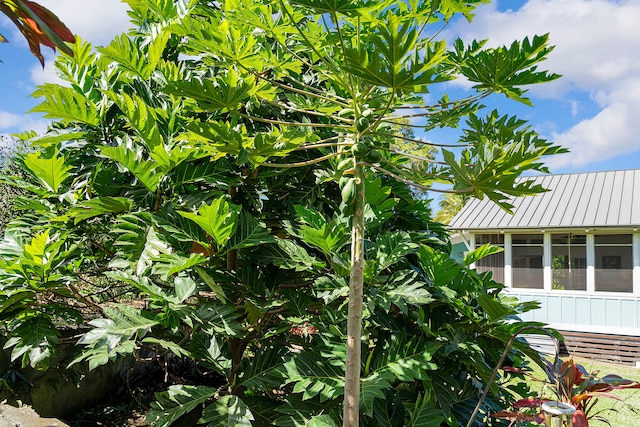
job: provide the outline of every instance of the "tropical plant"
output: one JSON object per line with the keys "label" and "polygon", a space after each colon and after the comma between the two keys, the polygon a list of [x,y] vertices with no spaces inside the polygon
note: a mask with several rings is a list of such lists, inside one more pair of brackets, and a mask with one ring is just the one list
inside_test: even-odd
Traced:
{"label": "tropical plant", "polygon": [[[54,50],[57,48],[68,55],[72,55],[72,49],[65,43],[72,43],[76,40],[72,32],[51,11],[37,3],[29,0],[0,0],[0,11],[12,21],[28,42],[31,51],[39,60],[44,67],[44,58],[41,52],[41,45],[49,47]],[[0,33],[0,42],[5,43],[9,40]]]}
{"label": "tropical plant", "polygon": [[[13,202],[16,197],[25,194],[23,190],[4,183],[0,179],[0,236],[3,232],[7,224],[18,215],[18,211],[16,210]],[[21,174],[19,168],[14,165],[13,160],[17,153],[27,150],[23,144],[11,138],[0,135],[0,172],[7,174]]]}
{"label": "tropical plant", "polygon": [[[416,200],[410,186],[426,189],[434,182],[450,183],[450,191],[490,197],[507,209],[506,196],[535,193],[544,189],[516,179],[526,170],[544,170],[540,158],[563,151],[536,135],[523,121],[492,111],[485,115],[479,101],[495,91],[528,104],[520,86],[556,78],[535,68],[549,50],[546,35],[495,49],[456,41],[451,48],[431,37],[457,13],[471,18],[473,2],[291,2],[130,0],[131,16],[137,29],[96,50],[80,40],[55,64],[69,86],[45,84],[34,95],[44,100],[33,110],[57,121],[48,135],[24,134],[36,151],[23,155],[21,163],[29,178],[5,177],[5,181],[29,190],[33,196],[19,200],[22,207],[34,213],[10,224],[0,249],[0,315],[15,359],[42,367],[54,352],[59,327],[76,322],[93,326],[78,342],[84,348],[74,363],[87,362],[93,368],[124,354],[150,355],[164,367],[171,356],[191,361],[201,373],[197,382],[178,381],[159,394],[147,417],[157,426],[169,425],[189,412],[201,411],[199,423],[217,425],[337,425],[342,417],[343,425],[455,425],[467,421],[507,341],[519,326],[509,320],[534,305],[499,298],[500,284],[449,259],[447,232],[432,220],[426,200]],[[457,156],[442,146],[442,161],[401,151],[399,142],[436,145],[401,131],[411,117],[425,117],[425,130],[465,122]],[[460,74],[476,83],[476,94],[451,102],[446,94],[436,105],[426,105],[422,95]],[[493,412],[513,399],[495,386],[482,414]],[[527,347],[521,344],[510,355],[516,364]],[[484,248],[464,259],[471,264]]]}
{"label": "tropical plant", "polygon": [[440,222],[444,224],[449,224],[455,215],[461,210],[468,198],[461,194],[447,193],[440,198],[439,205],[440,208],[436,214],[435,220]]}
{"label": "tropical plant", "polygon": [[522,369],[509,367],[504,370],[514,375],[525,376],[544,385],[540,390],[540,395],[534,398],[521,399],[515,402],[511,411],[502,411],[492,415],[497,417],[533,422],[540,424],[544,421],[540,409],[543,402],[551,400],[560,401],[571,405],[576,409],[572,419],[574,427],[589,427],[589,420],[597,420],[608,424],[605,414],[609,409],[600,409],[596,406],[600,399],[607,399],[622,400],[616,395],[612,393],[616,390],[634,388],[640,388],[640,383],[623,378],[615,374],[608,374],[601,377],[599,372],[589,372],[583,365],[575,363],[572,358],[565,361],[560,361],[555,365],[544,359],[544,371],[547,377],[541,380],[534,375]]}

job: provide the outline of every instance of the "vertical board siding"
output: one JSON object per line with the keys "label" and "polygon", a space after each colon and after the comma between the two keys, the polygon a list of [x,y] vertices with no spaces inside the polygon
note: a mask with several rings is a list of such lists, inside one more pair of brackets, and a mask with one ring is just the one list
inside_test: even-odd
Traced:
{"label": "vertical board siding", "polygon": [[590,316],[590,298],[576,298],[575,301],[576,311],[575,309],[576,315],[574,322],[566,322],[581,325],[591,325]]}
{"label": "vertical board siding", "polygon": [[621,300],[621,313],[622,319],[621,326],[629,328],[639,328],[640,326],[638,320],[639,314],[638,303],[635,301],[625,300]]}
{"label": "vertical board siding", "polygon": [[622,326],[621,300],[617,299],[616,300],[608,299],[604,299],[605,309],[605,326],[609,325]]}
{"label": "vertical board siding", "polygon": [[523,321],[535,321],[558,324],[571,325],[588,330],[589,326],[614,328],[640,328],[640,299],[633,298],[592,296],[535,294],[510,290],[509,295],[518,297],[521,302],[539,301],[540,308],[520,315]]}
{"label": "vertical board siding", "polygon": [[562,322],[562,315],[563,311],[562,300],[559,298],[547,298],[546,302],[547,306],[547,310],[548,322],[558,323]]}
{"label": "vertical board siding", "polygon": [[572,297],[564,296],[560,296],[561,316],[561,323],[575,322],[576,318],[576,299]]}

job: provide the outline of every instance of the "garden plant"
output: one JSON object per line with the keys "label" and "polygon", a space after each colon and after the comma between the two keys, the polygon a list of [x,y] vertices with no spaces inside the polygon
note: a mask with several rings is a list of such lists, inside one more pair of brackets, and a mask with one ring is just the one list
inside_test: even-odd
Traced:
{"label": "garden plant", "polygon": [[[2,181],[29,193],[14,199],[15,207],[25,213],[8,225],[0,249],[0,321],[14,360],[43,369],[52,361],[64,327],[89,326],[77,343],[79,354],[72,364],[88,363],[91,369],[127,355],[154,362],[166,370],[166,387],[151,404],[146,418],[154,426],[166,426],[190,414],[202,425],[361,426],[453,426],[466,424],[507,341],[522,325],[515,316],[536,305],[500,297],[501,284],[468,266],[494,249],[483,247],[469,254],[462,265],[450,259],[447,231],[432,219],[429,202],[414,191],[437,188],[476,197],[488,197],[508,210],[507,198],[545,191],[520,176],[527,171],[545,172],[543,157],[564,151],[537,135],[523,120],[484,108],[482,99],[500,95],[529,105],[523,87],[559,77],[536,68],[550,50],[546,34],[490,49],[484,41],[440,40],[437,34],[456,16],[471,20],[477,1],[373,1],[315,0],[281,1],[127,0],[134,29],[97,49],[77,37],[71,55],[61,55],[55,64],[66,84],[42,84],[34,94],[42,102],[33,110],[55,120],[46,134],[23,133],[34,151],[25,152],[16,163],[29,177],[5,176]],[[517,392],[494,386],[474,424],[500,423],[487,415],[511,404]],[[459,141],[448,146],[425,139],[437,128],[461,128]],[[466,98],[450,99],[446,83],[458,78],[470,81],[474,89]],[[188,380],[172,374],[171,363],[177,360],[190,364],[199,375]],[[440,148],[437,158],[403,151],[408,143]],[[508,356],[515,366],[530,349],[520,342]],[[426,138],[411,137],[416,127]]]}
{"label": "garden plant", "polygon": [[622,400],[615,394],[616,390],[640,388],[640,383],[636,381],[627,379],[615,374],[607,374],[603,376],[598,372],[589,372],[582,364],[576,363],[571,359],[558,361],[556,366],[543,358],[544,371],[546,378],[540,379],[527,370],[509,367],[504,370],[514,375],[529,378],[544,385],[536,397],[531,397],[520,399],[513,403],[512,410],[495,413],[493,416],[512,420],[530,425],[541,424],[543,419],[540,409],[543,402],[551,400],[563,402],[572,405],[575,409],[572,419],[574,427],[589,427],[589,420],[596,420],[609,424],[606,417],[607,408],[603,409],[596,404],[602,399]]}

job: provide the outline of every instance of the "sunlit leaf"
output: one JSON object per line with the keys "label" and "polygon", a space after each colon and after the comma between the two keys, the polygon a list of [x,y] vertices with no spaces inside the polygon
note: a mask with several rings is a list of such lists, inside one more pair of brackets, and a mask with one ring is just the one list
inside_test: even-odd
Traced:
{"label": "sunlit leaf", "polygon": [[69,178],[72,166],[66,164],[64,156],[59,156],[51,150],[48,154],[37,151],[25,156],[24,161],[25,165],[29,168],[36,178],[44,184],[49,191],[57,193],[65,179]]}
{"label": "sunlit leaf", "polygon": [[156,401],[152,402],[150,411],[146,415],[147,421],[158,427],[168,427],[184,414],[188,413],[209,399],[212,398],[217,391],[215,387],[180,385],[172,385],[166,392],[156,393]]}
{"label": "sunlit leaf", "polygon": [[234,232],[238,215],[238,208],[227,202],[225,198],[221,197],[212,201],[211,203],[200,207],[197,214],[189,212],[177,212],[182,216],[194,222],[198,225],[214,240],[218,247],[224,246]]}
{"label": "sunlit leaf", "polygon": [[211,423],[209,425],[233,427],[232,426],[248,427],[253,426],[251,422],[255,418],[245,403],[236,396],[232,395],[228,395],[220,398],[205,408],[201,417],[198,423]]}

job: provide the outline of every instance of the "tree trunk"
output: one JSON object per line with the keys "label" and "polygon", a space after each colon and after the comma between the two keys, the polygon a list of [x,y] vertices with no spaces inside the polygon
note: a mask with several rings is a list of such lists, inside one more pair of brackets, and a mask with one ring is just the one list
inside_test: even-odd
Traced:
{"label": "tree trunk", "polygon": [[362,326],[364,251],[364,213],[365,199],[364,176],[364,165],[358,161],[355,170],[355,180],[356,192],[352,222],[351,267],[348,308],[346,362],[343,419],[343,427],[359,427],[360,377],[361,355],[361,334]]}

